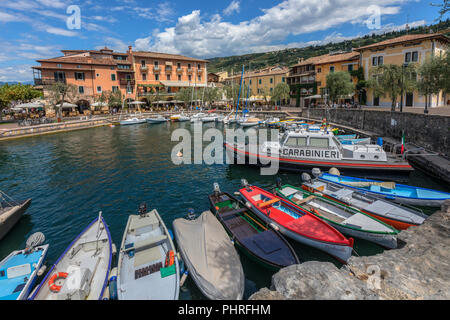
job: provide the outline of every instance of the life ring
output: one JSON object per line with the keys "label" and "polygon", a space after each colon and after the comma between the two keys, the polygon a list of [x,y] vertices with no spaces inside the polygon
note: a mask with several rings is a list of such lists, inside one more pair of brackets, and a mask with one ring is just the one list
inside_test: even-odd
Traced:
{"label": "life ring", "polygon": [[174,263],[174,259],[175,257],[174,252],[175,251],[171,250],[167,253],[165,263],[165,267],[168,267],[173,265]]}
{"label": "life ring", "polygon": [[55,273],[50,279],[48,283],[49,287],[49,289],[53,292],[57,293],[61,290],[61,286],[56,285],[55,282],[58,279],[66,279],[68,275],[68,273],[62,272],[58,272],[60,273]]}

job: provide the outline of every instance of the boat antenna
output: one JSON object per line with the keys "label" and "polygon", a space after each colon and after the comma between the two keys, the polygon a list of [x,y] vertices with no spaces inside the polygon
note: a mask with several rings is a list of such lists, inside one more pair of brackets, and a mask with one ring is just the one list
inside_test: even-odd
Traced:
{"label": "boat antenna", "polygon": [[[245,109],[247,112],[247,106],[249,97],[250,87],[250,71],[251,61],[249,64],[249,69],[248,73],[249,77],[248,80],[249,78],[247,93],[247,97],[245,103]],[[243,117],[244,115],[244,109],[243,111]]]}

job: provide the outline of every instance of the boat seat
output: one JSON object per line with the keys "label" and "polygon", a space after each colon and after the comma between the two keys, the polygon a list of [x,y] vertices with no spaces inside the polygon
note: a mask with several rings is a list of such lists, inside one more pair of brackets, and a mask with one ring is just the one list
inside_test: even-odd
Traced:
{"label": "boat seat", "polygon": [[273,199],[266,202],[260,203],[258,205],[259,208],[264,208],[272,205],[278,202],[280,202],[280,199]]}
{"label": "boat seat", "polygon": [[228,218],[232,216],[235,216],[239,214],[247,211],[249,209],[245,208],[241,208],[241,209],[234,210],[226,212],[222,214],[220,214],[220,217],[222,217],[222,219]]}
{"label": "boat seat", "polygon": [[295,189],[290,187],[285,187],[287,188],[283,188],[281,191],[285,197],[288,197],[297,193],[299,191]]}
{"label": "boat seat", "polygon": [[151,214],[151,215],[144,217],[137,217],[139,216],[134,217],[130,223],[129,232],[138,235],[140,234],[139,229],[150,227],[150,231],[155,229],[160,226],[159,225],[160,223],[158,219],[155,215]]}
{"label": "boat seat", "polygon": [[351,197],[351,195],[355,192],[349,189],[341,189],[336,192],[330,194],[339,199],[343,199]]}
{"label": "boat seat", "polygon": [[134,257],[134,267],[138,267],[144,265],[154,262],[162,260],[162,258],[161,251],[159,246],[155,247],[154,247],[141,251],[137,252]]}
{"label": "boat seat", "polygon": [[165,235],[161,235],[154,237],[144,240],[136,242],[135,242],[134,246],[134,250],[137,252],[152,248],[157,246],[163,242],[167,240],[168,237]]}

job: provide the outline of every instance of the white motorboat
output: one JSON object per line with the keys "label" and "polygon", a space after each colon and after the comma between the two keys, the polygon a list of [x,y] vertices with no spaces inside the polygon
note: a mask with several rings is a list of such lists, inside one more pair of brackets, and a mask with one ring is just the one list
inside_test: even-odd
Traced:
{"label": "white motorboat", "polygon": [[152,118],[147,118],[146,120],[147,122],[152,124],[161,123],[163,123],[169,121],[164,117],[160,115],[160,116]]}
{"label": "white motorboat", "polygon": [[5,192],[0,191],[0,240],[9,232],[20,219],[23,214],[31,204],[31,199],[24,201],[17,201],[13,199],[9,196],[4,193]]}
{"label": "white motorboat", "polygon": [[140,119],[136,117],[132,117],[134,118],[125,119],[127,120],[122,120],[120,121],[120,125],[132,125],[146,123],[147,121],[147,119]]}

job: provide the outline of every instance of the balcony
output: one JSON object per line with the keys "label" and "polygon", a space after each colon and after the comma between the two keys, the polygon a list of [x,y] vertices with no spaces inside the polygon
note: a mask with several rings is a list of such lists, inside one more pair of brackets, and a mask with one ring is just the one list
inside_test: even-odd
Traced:
{"label": "balcony", "polygon": [[119,80],[120,84],[121,85],[135,85],[135,79],[121,79]]}
{"label": "balcony", "polygon": [[34,78],[34,84],[37,85],[52,85],[56,83],[62,83],[67,84],[66,79],[62,79],[46,78]]}
{"label": "balcony", "polygon": [[140,71],[143,72],[147,72],[148,70],[148,66],[144,65],[140,65]]}
{"label": "balcony", "polygon": [[188,68],[187,71],[188,74],[192,74],[193,73],[193,69],[192,68]]}
{"label": "balcony", "polygon": [[181,68],[177,68],[176,70],[177,74],[182,74],[183,73],[183,69]]}
{"label": "balcony", "polygon": [[202,74],[203,73],[203,69],[198,69],[197,72],[198,74]]}
{"label": "balcony", "polygon": [[165,70],[166,73],[172,73],[172,66],[166,65]]}
{"label": "balcony", "polygon": [[155,66],[153,67],[153,71],[156,75],[156,73],[160,73],[161,72],[161,68],[159,66]]}

